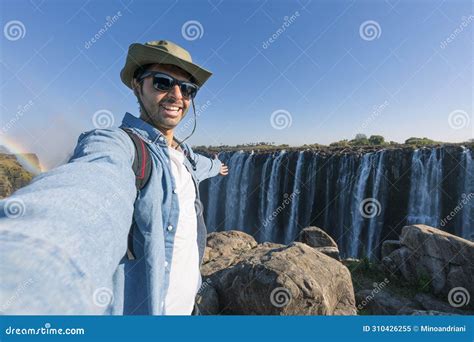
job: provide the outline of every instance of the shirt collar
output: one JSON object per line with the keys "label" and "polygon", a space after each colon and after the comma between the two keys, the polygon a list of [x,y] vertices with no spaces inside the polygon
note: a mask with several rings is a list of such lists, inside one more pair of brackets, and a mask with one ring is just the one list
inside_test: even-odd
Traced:
{"label": "shirt collar", "polygon": [[[158,144],[163,147],[167,147],[168,145],[166,137],[157,129],[143,120],[127,112],[126,113],[122,121],[122,127],[125,127],[133,129],[136,132],[143,138],[151,143]],[[181,144],[182,153],[186,155],[189,154],[189,146],[185,142]],[[180,142],[180,140],[174,137],[175,141]]]}
{"label": "shirt collar", "polygon": [[156,143],[160,145],[167,146],[166,137],[157,129],[141,119],[136,117],[133,115],[127,112],[124,117],[122,121],[122,126],[132,129],[138,133],[144,138],[148,140],[152,143]]}

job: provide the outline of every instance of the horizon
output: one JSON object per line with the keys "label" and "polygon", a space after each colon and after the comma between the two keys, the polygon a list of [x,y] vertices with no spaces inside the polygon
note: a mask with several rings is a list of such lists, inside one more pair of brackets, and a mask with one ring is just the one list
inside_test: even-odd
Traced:
{"label": "horizon", "polygon": [[[463,143],[474,137],[473,100],[473,10],[471,1],[457,1],[447,4],[442,1],[336,1],[221,2],[176,0],[153,4],[137,1],[72,1],[65,4],[8,0],[1,3],[3,33],[1,47],[1,99],[0,144],[17,153],[35,153],[46,169],[56,166],[71,154],[80,133],[94,128],[117,127],[126,111],[136,115],[138,106],[132,92],[121,83],[119,76],[129,44],[167,38],[190,51],[194,61],[215,73],[196,97],[198,119],[196,132],[187,142],[194,146],[238,145],[261,141],[298,146],[317,144],[325,145],[345,139],[352,140],[357,133],[384,136],[386,141],[403,142],[411,137],[424,137],[448,143]],[[191,112],[175,130],[177,137],[186,137],[192,129]]]}

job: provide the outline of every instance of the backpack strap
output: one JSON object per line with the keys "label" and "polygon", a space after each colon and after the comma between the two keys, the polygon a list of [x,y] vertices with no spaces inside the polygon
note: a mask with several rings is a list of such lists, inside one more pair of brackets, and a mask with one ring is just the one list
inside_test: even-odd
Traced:
{"label": "backpack strap", "polygon": [[[143,189],[146,185],[151,175],[152,166],[150,154],[148,147],[144,141],[135,133],[131,130],[126,128],[121,127],[129,136],[134,144],[135,150],[135,155],[134,160],[132,166],[135,176],[135,183],[137,191],[137,197],[139,191]],[[127,258],[130,260],[136,260],[133,246],[133,232],[135,228],[136,224],[134,217],[132,223],[128,236]]]}
{"label": "backpack strap", "polygon": [[129,136],[134,143],[135,151],[135,156],[132,167],[136,177],[136,187],[138,191],[144,188],[148,181],[150,177],[151,173],[151,160],[149,151],[147,146],[145,142],[135,133],[131,130],[126,128],[122,128]]}

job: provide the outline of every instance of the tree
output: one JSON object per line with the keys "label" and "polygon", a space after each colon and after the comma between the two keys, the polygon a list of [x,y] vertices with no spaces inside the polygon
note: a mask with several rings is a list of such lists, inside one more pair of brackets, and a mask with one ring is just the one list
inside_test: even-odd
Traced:
{"label": "tree", "polygon": [[370,144],[373,145],[383,145],[385,142],[384,137],[380,135],[371,135],[369,139],[368,139]]}

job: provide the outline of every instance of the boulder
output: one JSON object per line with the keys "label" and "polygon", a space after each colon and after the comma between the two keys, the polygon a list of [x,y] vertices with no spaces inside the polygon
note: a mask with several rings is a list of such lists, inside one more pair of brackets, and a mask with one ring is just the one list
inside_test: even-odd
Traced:
{"label": "boulder", "polygon": [[363,310],[367,313],[373,315],[395,315],[400,314],[400,310],[404,310],[406,312],[411,312],[420,308],[418,303],[407,298],[396,294],[388,289],[379,289],[375,288],[373,289],[367,289],[361,290],[356,293],[357,308],[361,311]]}
{"label": "boulder", "polygon": [[343,264],[324,254],[302,243],[296,242],[288,246],[265,243],[248,250],[237,258],[231,267],[225,268],[212,274],[211,279],[219,297],[220,311],[224,314],[251,315],[352,315],[356,314],[354,295],[350,272]]}
{"label": "boulder", "polygon": [[418,293],[413,299],[418,302],[423,309],[427,311],[443,312],[452,314],[457,315],[464,315],[468,314],[470,315],[474,315],[474,312],[470,312],[456,308],[449,304],[448,298],[445,302],[428,294],[424,293]]}
{"label": "boulder", "polygon": [[474,308],[474,303],[469,298],[474,295],[474,243],[438,229],[422,225],[413,225],[403,227],[400,239],[400,247],[381,260],[387,273],[401,277],[410,283],[419,284],[439,296],[448,296],[451,290],[461,289],[465,298],[465,308]]}
{"label": "boulder", "polygon": [[309,246],[314,248],[320,252],[340,261],[340,255],[338,247],[335,241],[325,231],[320,228],[316,227],[308,227],[303,229],[302,229],[298,237],[297,241],[304,243]]}
{"label": "boulder", "polygon": [[232,231],[216,232],[208,234],[206,247],[201,268],[201,272],[203,276],[208,276],[220,270],[230,266],[234,263],[235,259],[237,258],[245,252],[257,246],[257,243],[251,235],[240,231],[230,230]]}
{"label": "boulder", "polygon": [[298,241],[306,244],[311,247],[333,247],[338,248],[336,243],[325,231],[320,228],[316,227],[307,227],[302,229],[298,237]]}
{"label": "boulder", "polygon": [[399,240],[386,240],[382,243],[381,250],[381,257],[382,259],[387,256],[391,254],[392,252],[401,247],[401,244]]}
{"label": "boulder", "polygon": [[334,247],[317,247],[314,249],[338,261],[340,261],[341,260],[338,248]]}
{"label": "boulder", "polygon": [[212,285],[212,280],[208,279],[204,282],[203,282],[196,297],[196,303],[199,309],[201,315],[217,315],[220,313],[219,308],[219,300],[217,292]]}

